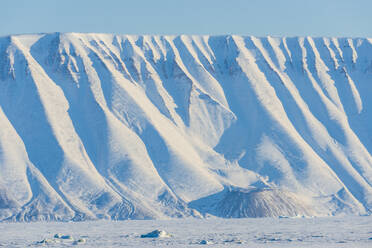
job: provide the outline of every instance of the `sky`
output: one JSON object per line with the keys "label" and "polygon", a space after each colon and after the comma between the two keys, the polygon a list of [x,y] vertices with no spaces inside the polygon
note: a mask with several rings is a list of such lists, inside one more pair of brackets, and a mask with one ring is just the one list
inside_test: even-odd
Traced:
{"label": "sky", "polygon": [[233,34],[263,36],[303,36],[372,37],[372,0],[0,0],[0,36],[12,34],[57,32],[85,32],[127,34]]}

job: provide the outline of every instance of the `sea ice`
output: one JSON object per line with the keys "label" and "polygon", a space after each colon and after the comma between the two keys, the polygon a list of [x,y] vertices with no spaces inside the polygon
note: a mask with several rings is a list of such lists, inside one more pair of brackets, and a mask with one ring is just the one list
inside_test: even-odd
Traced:
{"label": "sea ice", "polygon": [[162,230],[155,230],[151,232],[146,234],[143,234],[139,237],[144,238],[167,238],[172,236],[166,232]]}

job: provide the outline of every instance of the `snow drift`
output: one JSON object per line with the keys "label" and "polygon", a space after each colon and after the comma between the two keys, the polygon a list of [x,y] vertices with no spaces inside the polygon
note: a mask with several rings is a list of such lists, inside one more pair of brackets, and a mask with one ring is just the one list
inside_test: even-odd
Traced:
{"label": "snow drift", "polygon": [[372,39],[322,38],[289,38],[226,36],[146,36],[97,34],[55,33],[35,35],[19,35],[0,38],[0,220],[81,220],[102,218],[109,219],[140,219],[197,216],[212,214],[224,217],[250,217],[294,215],[368,214],[372,206]]}

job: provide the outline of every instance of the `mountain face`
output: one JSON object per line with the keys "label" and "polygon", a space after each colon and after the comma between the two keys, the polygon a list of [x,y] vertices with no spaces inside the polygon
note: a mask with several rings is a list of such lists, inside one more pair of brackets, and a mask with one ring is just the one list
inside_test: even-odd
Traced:
{"label": "mountain face", "polygon": [[0,220],[23,221],[46,220],[127,219],[163,218],[195,216],[248,217],[311,215],[368,214],[372,207],[372,39],[320,38],[264,38],[232,36],[146,36],[96,34],[56,34],[20,35],[0,38]]}

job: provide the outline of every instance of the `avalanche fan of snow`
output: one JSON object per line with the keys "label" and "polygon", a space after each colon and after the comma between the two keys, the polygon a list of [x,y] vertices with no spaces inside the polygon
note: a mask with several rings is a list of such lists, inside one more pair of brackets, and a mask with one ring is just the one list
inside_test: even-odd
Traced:
{"label": "avalanche fan of snow", "polygon": [[289,38],[226,36],[148,36],[97,34],[54,33],[33,35],[17,35],[0,38],[0,220],[20,221],[43,220],[138,219],[215,215],[225,217],[251,217],[291,215],[369,214],[372,206],[372,40],[364,38]]}
{"label": "avalanche fan of snow", "polygon": [[269,217],[294,216],[312,216],[316,214],[314,211],[314,206],[311,206],[306,200],[304,201],[295,194],[281,190],[275,189],[267,189],[264,188],[260,189],[230,189],[223,193],[220,193],[200,199],[191,203],[190,206],[196,209],[202,213],[209,213],[217,216],[231,218],[254,217],[264,217],[271,216]]}

